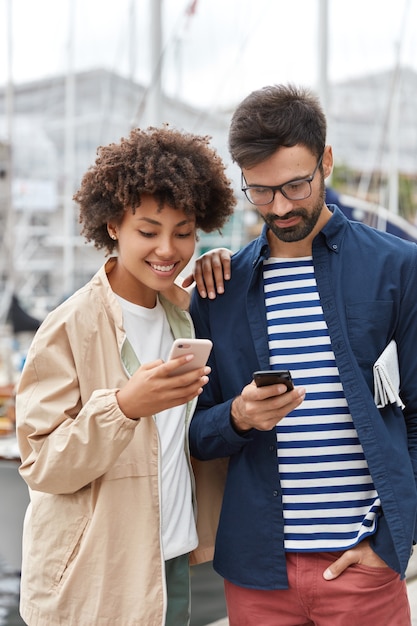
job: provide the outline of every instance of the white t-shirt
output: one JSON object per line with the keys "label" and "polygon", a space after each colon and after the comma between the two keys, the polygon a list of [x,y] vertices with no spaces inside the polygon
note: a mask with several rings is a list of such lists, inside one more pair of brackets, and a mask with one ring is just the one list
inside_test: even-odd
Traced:
{"label": "white t-shirt", "polygon": [[[198,542],[192,504],[192,491],[190,474],[185,449],[185,426],[186,404],[157,413],[154,417],[159,432],[161,456],[160,479],[161,490],[162,540],[164,559],[167,560],[189,552],[197,547]],[[122,308],[124,327],[128,338],[141,364],[147,363],[161,358],[167,360],[173,340],[173,336],[163,308],[158,299],[156,308],[150,309],[137,305],[116,296]]]}

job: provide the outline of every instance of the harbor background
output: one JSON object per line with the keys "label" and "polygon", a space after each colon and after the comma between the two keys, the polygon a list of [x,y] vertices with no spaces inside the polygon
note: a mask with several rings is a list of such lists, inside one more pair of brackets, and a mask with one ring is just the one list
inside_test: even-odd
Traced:
{"label": "harbor background", "polygon": [[[47,0],[5,0],[0,3],[0,41],[3,46],[0,63],[0,129],[0,361],[12,366],[0,384],[15,382],[24,359],[29,337],[22,338],[18,323],[26,314],[25,325],[34,323],[93,275],[104,259],[80,237],[77,213],[71,199],[83,173],[95,158],[96,147],[117,140],[133,126],[157,125],[163,121],[209,137],[226,163],[240,202],[233,218],[221,236],[201,236],[197,253],[222,244],[236,251],[258,233],[261,221],[240,192],[240,174],[227,152],[227,132],[234,105],[249,92],[264,85],[288,81],[310,85],[319,94],[328,118],[328,138],[334,149],[336,167],[329,183],[353,210],[348,216],[382,229],[404,226],[401,235],[416,241],[417,181],[417,71],[416,2],[404,0],[382,6],[379,1],[295,0],[291,3],[209,0],[164,0],[164,11],[156,11],[163,2],[126,0],[104,3],[88,0],[82,3]],[[0,626],[23,626],[18,610],[21,527],[28,493],[17,472],[18,462],[6,453],[0,465]],[[192,626],[227,625],[222,581],[208,564],[192,568]],[[417,557],[412,557],[408,580],[413,626],[417,626]],[[23,307],[18,309],[19,320],[9,315],[14,297]],[[376,14],[379,28],[373,28]]]}

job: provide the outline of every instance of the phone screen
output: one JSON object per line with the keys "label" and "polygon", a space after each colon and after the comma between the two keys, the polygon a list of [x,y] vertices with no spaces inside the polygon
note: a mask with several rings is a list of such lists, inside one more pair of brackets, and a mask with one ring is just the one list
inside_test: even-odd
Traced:
{"label": "phone screen", "polygon": [[274,384],[285,384],[288,392],[294,388],[290,371],[286,370],[282,371],[276,370],[265,370],[263,371],[257,371],[253,373],[253,376],[255,383],[258,387],[271,385]]}

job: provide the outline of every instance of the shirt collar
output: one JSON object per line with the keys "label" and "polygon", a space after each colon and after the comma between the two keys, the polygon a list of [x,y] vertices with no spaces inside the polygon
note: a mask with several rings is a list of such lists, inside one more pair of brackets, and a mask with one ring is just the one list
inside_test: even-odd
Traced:
{"label": "shirt collar", "polygon": [[338,206],[333,204],[329,204],[328,207],[333,214],[332,216],[325,225],[316,238],[315,242],[319,236],[323,237],[327,246],[332,252],[339,253],[342,241],[344,235],[348,220]]}

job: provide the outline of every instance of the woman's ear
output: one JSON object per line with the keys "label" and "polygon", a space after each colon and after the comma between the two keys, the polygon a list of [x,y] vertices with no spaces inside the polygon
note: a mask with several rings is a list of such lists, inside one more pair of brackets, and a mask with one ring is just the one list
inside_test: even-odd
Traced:
{"label": "woman's ear", "polygon": [[116,241],[117,240],[117,236],[116,227],[110,224],[107,224],[107,230],[110,237],[112,239]]}

